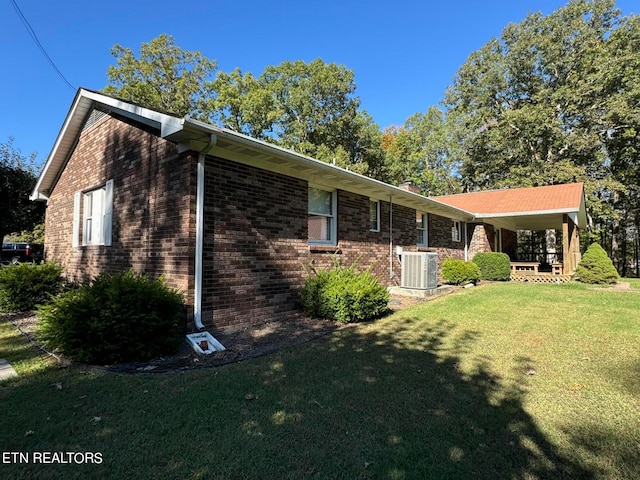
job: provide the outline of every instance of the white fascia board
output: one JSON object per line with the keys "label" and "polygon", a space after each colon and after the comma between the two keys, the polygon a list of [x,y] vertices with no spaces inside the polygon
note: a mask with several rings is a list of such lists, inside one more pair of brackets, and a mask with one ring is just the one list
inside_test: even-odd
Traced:
{"label": "white fascia board", "polygon": [[[49,154],[32,193],[29,198],[32,200],[41,200],[47,197],[41,191],[45,179],[50,179],[52,174],[51,169],[55,169],[60,168],[60,159],[58,154],[60,150],[62,141],[66,136],[68,131],[74,127],[77,122],[78,112],[79,108],[84,108],[82,94],[83,90],[79,89],[75,97],[71,107]],[[57,171],[54,175],[57,176]]]}
{"label": "white fascia board", "polygon": [[50,189],[57,179],[60,172],[74,148],[81,129],[87,116],[93,108],[97,104],[123,116],[161,130],[162,137],[182,129],[184,119],[155,111],[110,96],[80,88],[77,93],[74,100],[38,180],[30,197],[31,200],[46,200],[49,196],[44,192]]}
{"label": "white fascia board", "polygon": [[554,209],[546,210],[528,211],[518,212],[496,213],[474,213],[473,215],[474,219],[480,220],[486,218],[514,217],[523,216],[535,216],[539,215],[562,214],[575,215],[577,219],[578,210],[574,208],[565,209]]}

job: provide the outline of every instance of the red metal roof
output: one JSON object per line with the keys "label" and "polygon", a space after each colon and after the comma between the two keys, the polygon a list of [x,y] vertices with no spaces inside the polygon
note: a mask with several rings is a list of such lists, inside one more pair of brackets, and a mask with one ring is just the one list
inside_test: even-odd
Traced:
{"label": "red metal roof", "polygon": [[529,212],[544,212],[560,210],[575,211],[580,209],[583,196],[583,183],[566,184],[526,188],[520,188],[475,192],[455,195],[431,197],[438,201],[466,211],[476,215],[487,216],[499,214],[515,214]]}

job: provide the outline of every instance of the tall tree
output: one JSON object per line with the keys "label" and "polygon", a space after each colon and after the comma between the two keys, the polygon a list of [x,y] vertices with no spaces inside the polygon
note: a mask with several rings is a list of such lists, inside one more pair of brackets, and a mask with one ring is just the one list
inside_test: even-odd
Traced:
{"label": "tall tree", "polygon": [[148,107],[176,114],[181,116],[189,114],[195,118],[204,119],[208,118],[208,113],[200,110],[201,100],[211,95],[207,80],[211,80],[217,67],[217,62],[209,59],[197,51],[186,51],[175,45],[173,37],[162,33],[159,37],[141,45],[139,57],[130,49],[116,44],[110,51],[116,59],[117,65],[108,67],[107,76],[110,83],[105,87],[104,92]]}
{"label": "tall tree", "polygon": [[460,69],[445,97],[449,121],[454,125],[462,147],[462,180],[466,189],[530,186],[578,181],[586,181],[595,234],[608,237],[610,249],[614,247],[620,231],[621,203],[638,185],[637,154],[640,125],[638,116],[640,73],[638,56],[639,22],[636,16],[624,17],[614,8],[614,0],[572,0],[566,6],[547,16],[532,14],[519,24],[507,25],[499,39],[494,39],[473,54]]}
{"label": "tall tree", "polygon": [[148,43],[142,43],[139,58],[128,48],[116,44],[111,51],[118,63],[109,67],[107,74],[109,83],[104,92],[147,106],[180,115],[186,115],[244,133],[361,173],[384,179],[384,153],[380,145],[381,132],[367,112],[359,109],[360,99],[355,94],[354,73],[346,67],[317,59],[308,63],[301,61],[286,61],[276,66],[267,66],[259,78],[238,68],[230,72],[217,71],[217,63],[198,52],[185,51],[174,44],[173,37],[163,34]]}
{"label": "tall tree", "polygon": [[410,181],[420,188],[425,195],[438,195],[458,193],[460,189],[459,180],[456,176],[457,166],[455,159],[457,154],[453,151],[455,143],[451,139],[449,127],[446,123],[444,114],[439,108],[432,106],[424,113],[416,113],[407,119],[403,127],[394,127],[385,130],[385,137],[384,144],[385,148],[390,180],[397,184],[403,181]]}
{"label": "tall tree", "polygon": [[13,146],[13,138],[10,137],[6,143],[0,143],[0,205],[2,205],[2,213],[0,217],[0,241],[7,234],[31,229],[37,224],[43,222],[45,205],[41,202],[34,202],[28,199],[37,181],[36,173],[37,167],[35,160],[36,154],[32,154],[28,157],[23,156],[21,152]]}
{"label": "tall tree", "polygon": [[210,86],[214,94],[203,109],[210,112],[210,119],[220,123],[224,126],[247,134],[347,168],[377,177],[383,176],[383,153],[380,146],[381,136],[378,128],[366,111],[359,110],[360,100],[355,94],[354,72],[343,66],[316,59],[308,63],[301,61],[287,61],[275,66],[267,66],[258,78],[237,69],[230,73],[220,72]]}

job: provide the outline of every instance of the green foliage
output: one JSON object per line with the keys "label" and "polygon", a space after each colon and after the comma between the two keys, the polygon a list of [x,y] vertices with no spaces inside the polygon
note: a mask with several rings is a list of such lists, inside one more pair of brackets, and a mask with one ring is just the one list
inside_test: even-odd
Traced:
{"label": "green foliage", "polygon": [[48,301],[51,295],[57,295],[61,290],[64,283],[61,276],[62,268],[54,263],[45,263],[38,265],[31,263],[20,263],[15,265],[0,267],[0,310],[10,312],[31,311],[38,305]]}
{"label": "green foliage", "polygon": [[504,253],[494,252],[487,252],[485,253],[478,253],[474,256],[473,261],[480,269],[482,279],[488,280],[505,281],[510,280],[511,267],[510,263],[510,259],[508,255]]}
{"label": "green foliage", "polygon": [[640,148],[640,118],[637,107],[640,96],[640,18],[636,15],[623,16],[612,0],[573,0],[549,15],[531,13],[522,22],[506,26],[501,35],[470,55],[467,61],[459,70],[445,97],[448,121],[455,131],[452,135],[460,145],[461,178],[466,190],[584,182],[595,238],[618,237],[611,244],[620,246],[620,252],[611,252],[617,263],[622,266],[624,246],[631,252],[633,247],[626,234],[629,225],[638,222],[637,212],[640,205],[640,165],[637,159]]}
{"label": "green foliage", "polygon": [[32,229],[10,234],[6,238],[6,242],[24,242],[40,244],[44,244],[44,223],[38,223]]}
{"label": "green foliage", "polygon": [[130,271],[114,275],[104,274],[95,279],[93,283],[69,291],[54,298],[50,303],[39,308],[38,313],[41,319],[40,337],[48,347],[61,350],[69,358],[86,363],[107,364],[148,359],[164,354],[175,352],[181,340],[180,335],[183,329],[183,316],[182,295],[167,287],[162,280],[156,280]]}
{"label": "green foliage", "polygon": [[602,247],[597,243],[593,243],[585,253],[576,269],[575,278],[580,282],[592,284],[613,284],[617,282],[619,275],[612,262]]}
{"label": "green foliage", "polygon": [[383,147],[386,152],[386,159],[390,182],[397,184],[408,181],[419,187],[425,195],[440,195],[460,193],[459,182],[454,173],[457,167],[454,159],[458,157],[453,150],[456,144],[450,137],[451,130],[447,124],[444,114],[439,108],[432,105],[425,114],[417,113],[408,118],[403,127],[390,127],[385,129]]}
{"label": "green foliage", "polygon": [[360,100],[355,94],[354,72],[342,65],[325,62],[318,58],[310,62],[300,60],[267,66],[259,77],[237,68],[228,73],[219,70],[213,78],[218,63],[197,52],[184,51],[174,44],[173,37],[163,34],[147,43],[142,43],[138,57],[128,48],[116,44],[111,51],[118,65],[109,67],[107,74],[110,83],[103,92],[150,107],[180,115],[187,115],[250,135],[344,167],[356,172],[384,179],[385,171],[380,129],[364,110],[359,110]]}
{"label": "green foliage", "polygon": [[355,264],[348,267],[341,266],[336,259],[331,269],[314,269],[314,274],[309,274],[301,292],[301,300],[305,314],[318,318],[326,318],[345,323],[370,320],[379,316],[388,310],[389,293],[368,270],[357,273]]}
{"label": "green foliage", "polygon": [[442,264],[442,278],[448,283],[458,285],[469,283],[475,283],[479,281],[481,277],[480,267],[472,262],[466,262],[462,260],[452,259],[446,259]]}
{"label": "green foliage", "polygon": [[37,178],[35,173],[38,169],[35,160],[35,153],[27,157],[23,156],[19,149],[13,148],[13,138],[9,138],[6,143],[0,143],[0,205],[2,209],[0,213],[0,242],[8,233],[31,229],[38,223],[43,222],[45,206],[44,202],[32,202],[29,197],[36,183]]}
{"label": "green foliage", "polygon": [[209,116],[198,109],[202,99],[211,95],[208,83],[217,67],[217,62],[209,59],[197,51],[186,51],[175,45],[173,37],[162,33],[159,37],[141,45],[139,58],[129,49],[116,44],[111,50],[111,54],[116,58],[117,66],[109,66],[107,76],[110,83],[104,90],[105,93],[152,108],[182,116],[189,114],[196,118],[204,120]]}

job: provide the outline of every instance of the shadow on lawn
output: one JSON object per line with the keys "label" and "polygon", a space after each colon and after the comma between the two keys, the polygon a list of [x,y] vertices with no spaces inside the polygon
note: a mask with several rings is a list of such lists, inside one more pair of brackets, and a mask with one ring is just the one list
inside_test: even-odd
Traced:
{"label": "shadow on lawn", "polygon": [[[560,455],[522,407],[527,379],[534,367],[528,358],[515,358],[516,383],[509,383],[492,373],[490,358],[475,358],[472,368],[461,368],[464,355],[479,336],[477,332],[454,333],[454,324],[444,320],[421,327],[419,318],[395,319],[389,332],[357,330],[334,336],[330,343],[318,342],[311,347],[322,358],[322,348],[328,348],[331,361],[325,368],[334,371],[310,371],[305,378],[311,382],[331,382],[324,390],[310,393],[316,408],[311,410],[308,404],[287,405],[286,401],[273,410],[272,416],[297,410],[296,422],[313,424],[316,429],[309,443],[329,450],[330,462],[315,466],[321,477],[368,478],[516,478],[520,479],[545,478],[594,478],[594,473]],[[290,376],[298,368],[291,362],[281,367]],[[254,419],[266,429],[270,419]],[[276,455],[283,450],[280,444],[276,450],[265,454]],[[270,387],[276,387],[277,382],[266,381]],[[286,468],[281,474],[291,473]]]}
{"label": "shadow on lawn", "polygon": [[[105,459],[103,465],[76,465],[69,471],[87,478],[148,478],[151,467],[154,478],[411,479],[592,479],[609,473],[591,471],[560,454],[522,407],[529,370],[535,367],[528,358],[515,358],[516,380],[512,383],[493,374],[491,357],[470,357],[469,350],[479,337],[477,331],[458,332],[450,321],[426,321],[413,317],[394,317],[369,325],[341,330],[328,337],[261,358],[217,369],[152,376],[69,375],[62,390],[54,389],[43,380],[30,386],[29,399],[55,395],[55,402],[13,419],[4,427],[21,433],[6,444],[15,451],[34,450],[33,441],[37,441],[37,450],[73,450],[100,451]],[[54,479],[64,466],[27,465],[28,473]],[[36,436],[24,437],[24,430],[35,429]]]}

